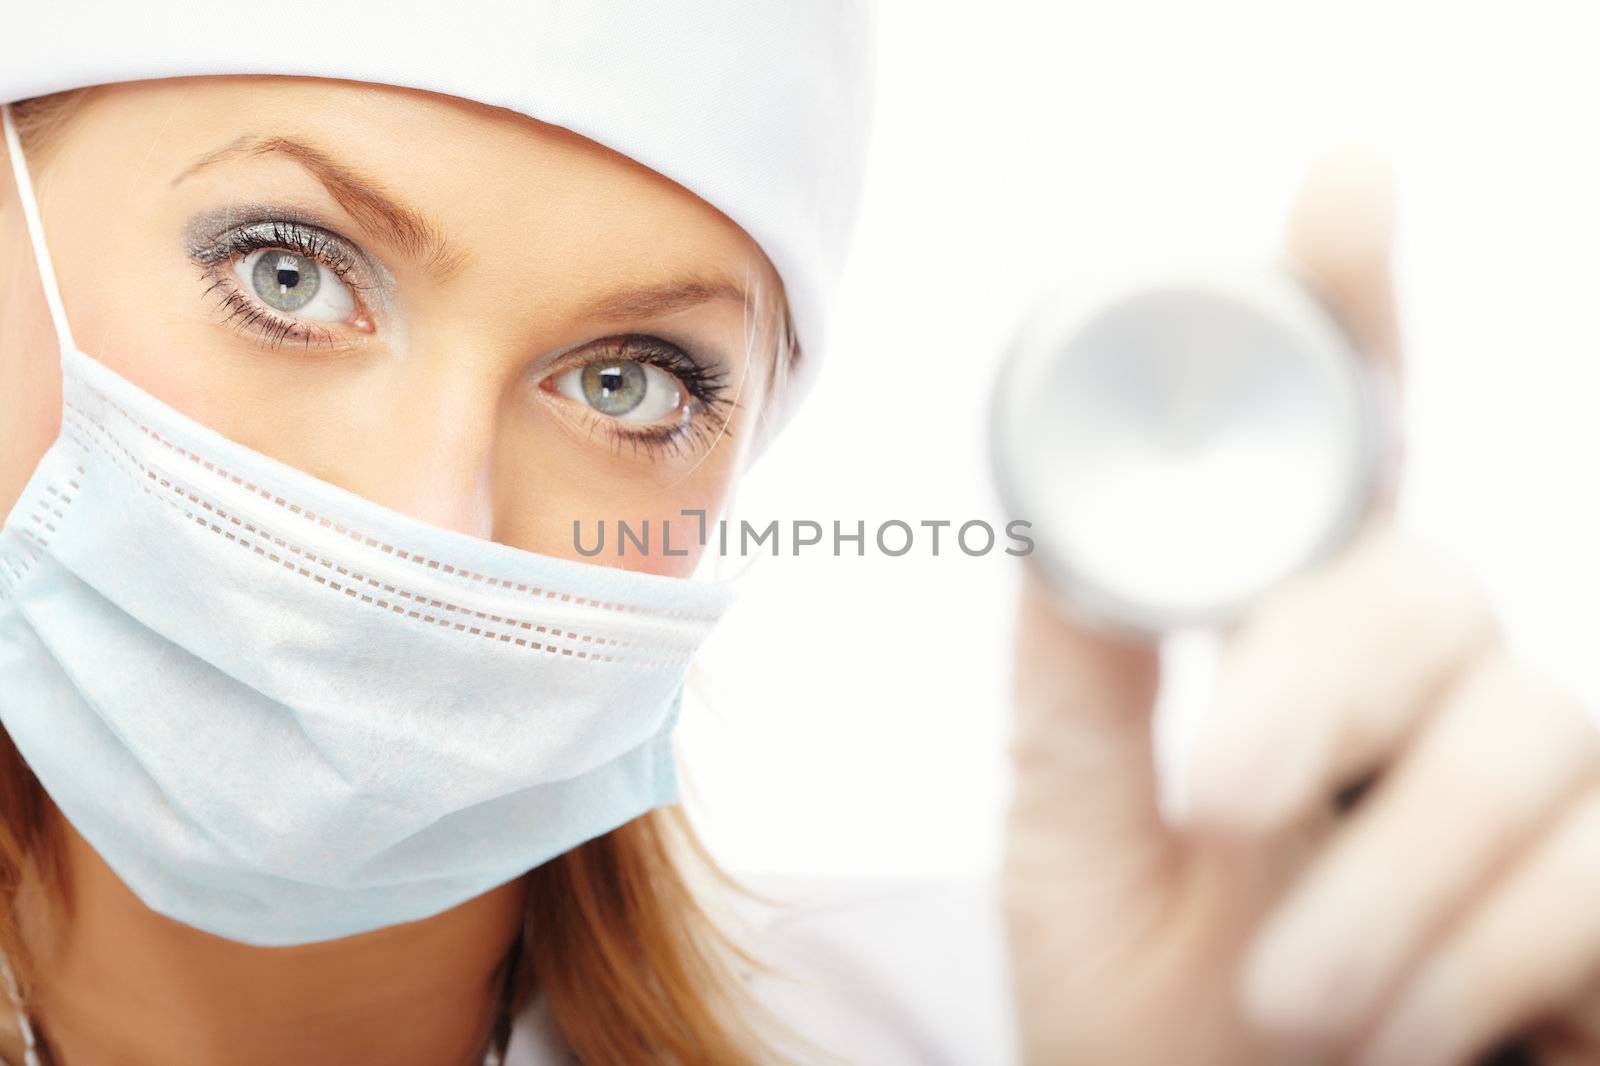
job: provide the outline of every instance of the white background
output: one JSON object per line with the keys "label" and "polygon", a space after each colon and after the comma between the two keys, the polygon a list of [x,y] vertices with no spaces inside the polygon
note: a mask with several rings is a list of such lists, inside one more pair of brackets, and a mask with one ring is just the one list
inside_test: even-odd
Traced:
{"label": "white background", "polygon": [[[1400,282],[1410,363],[1408,521],[1478,563],[1523,650],[1600,697],[1600,626],[1591,607],[1600,593],[1600,418],[1600,121],[1600,84],[1586,4],[1493,6],[1493,18],[1468,5],[1165,2],[925,4],[883,4],[876,131],[857,239],[826,367],[809,403],[743,486],[736,513],[755,522],[1000,518],[986,471],[983,416],[999,352],[1023,310],[1052,275],[1174,252],[1269,256],[1300,167],[1319,148],[1354,137],[1391,151],[1400,181]],[[996,859],[1006,784],[1007,673],[1015,559],[952,554],[834,559],[815,551],[766,561],[702,658],[702,700],[687,709],[681,735],[694,811],[716,854],[743,874],[942,875],[977,872]]]}

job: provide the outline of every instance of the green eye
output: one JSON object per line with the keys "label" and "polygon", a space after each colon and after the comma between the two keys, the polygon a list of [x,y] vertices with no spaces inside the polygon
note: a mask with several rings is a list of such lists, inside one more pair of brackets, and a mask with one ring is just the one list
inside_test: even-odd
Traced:
{"label": "green eye", "polygon": [[293,313],[308,304],[316,295],[321,286],[321,269],[313,260],[283,250],[266,250],[257,260],[251,272],[252,286],[257,296],[274,309]]}
{"label": "green eye", "polygon": [[614,416],[624,415],[638,407],[647,393],[647,379],[642,367],[637,362],[625,362],[591,364],[581,370],[581,384],[585,399],[593,408],[601,413]]}
{"label": "green eye", "polygon": [[555,391],[585,405],[597,413],[625,422],[644,423],[657,422],[669,417],[686,413],[682,384],[677,377],[653,365],[637,360],[615,359],[599,361],[561,373],[553,382]]}
{"label": "green eye", "polygon": [[268,247],[252,251],[237,261],[233,268],[248,294],[274,312],[293,316],[297,319],[319,322],[350,322],[356,313],[357,305],[353,291],[332,268],[309,256],[304,256],[288,249]]}

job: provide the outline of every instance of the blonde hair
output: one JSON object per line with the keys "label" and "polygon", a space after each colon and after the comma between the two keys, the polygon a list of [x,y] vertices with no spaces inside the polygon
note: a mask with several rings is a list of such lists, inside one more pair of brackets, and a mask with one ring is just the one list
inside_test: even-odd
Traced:
{"label": "blonde hair", "polygon": [[[744,892],[716,864],[695,833],[681,805],[647,813],[528,872],[523,928],[497,973],[513,1016],[540,994],[560,1037],[584,1066],[636,1066],[641,1062],[717,1066],[775,1061],[762,1027],[772,1022],[746,987],[745,972],[766,968],[732,939],[700,902],[689,875],[710,875],[710,882]],[[30,865],[46,898],[70,912],[64,850],[53,824],[54,805],[4,729],[0,727],[0,945],[22,990],[31,986],[35,967],[18,921],[16,902]],[[12,109],[32,167],[47,166],[52,150],[93,90],[79,89],[16,103]],[[798,349],[780,290],[779,352],[771,373],[773,386],[779,388]]]}

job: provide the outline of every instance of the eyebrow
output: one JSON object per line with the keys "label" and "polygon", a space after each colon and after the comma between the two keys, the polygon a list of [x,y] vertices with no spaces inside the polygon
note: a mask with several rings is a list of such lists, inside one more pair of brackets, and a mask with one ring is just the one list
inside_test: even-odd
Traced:
{"label": "eyebrow", "polygon": [[600,298],[587,306],[582,317],[611,321],[629,322],[664,316],[706,302],[725,300],[748,306],[750,300],[746,290],[726,279],[696,279],[643,289],[630,287]]}
{"label": "eyebrow", "polygon": [[316,147],[284,137],[242,137],[196,160],[174,178],[171,187],[221,161],[242,156],[282,155],[292,159],[314,176],[338,203],[364,226],[386,235],[400,251],[425,265],[429,272],[440,278],[456,272],[466,261],[466,256],[452,245],[425,216],[401,203],[378,183],[341,164]]}
{"label": "eyebrow", "polygon": [[[172,187],[207,167],[231,158],[281,154],[298,163],[322,183],[332,197],[361,224],[386,234],[401,251],[423,264],[436,278],[451,275],[467,262],[466,254],[453,246],[427,218],[385,191],[381,184],[339,163],[318,148],[284,137],[253,137],[246,135],[195,160],[172,180]],[[631,322],[660,317],[709,301],[732,301],[748,307],[752,302],[747,290],[727,277],[692,277],[686,280],[645,288],[628,286],[594,300],[581,313],[584,317],[619,322]]]}

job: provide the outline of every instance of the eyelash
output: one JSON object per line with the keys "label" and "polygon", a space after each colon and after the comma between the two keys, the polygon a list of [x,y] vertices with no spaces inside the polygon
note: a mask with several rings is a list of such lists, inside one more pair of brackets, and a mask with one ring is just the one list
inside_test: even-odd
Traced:
{"label": "eyelash", "polygon": [[674,376],[689,395],[691,408],[687,417],[669,425],[647,425],[631,426],[587,408],[586,413],[613,435],[617,452],[627,447],[653,458],[669,452],[680,452],[690,445],[707,446],[720,437],[733,437],[728,425],[733,411],[742,407],[729,394],[726,371],[719,366],[706,364],[677,345],[649,334],[620,334],[593,342],[582,349],[583,357],[551,375],[549,380],[560,374],[598,363],[624,359],[657,367]]}
{"label": "eyelash", "polygon": [[340,239],[316,227],[289,220],[272,220],[249,224],[213,237],[191,253],[195,262],[202,267],[202,280],[208,282],[206,295],[216,294],[225,313],[224,324],[243,333],[253,333],[275,348],[290,342],[301,342],[307,349],[317,344],[333,344],[341,338],[333,329],[282,316],[253,300],[242,291],[228,268],[235,260],[262,249],[285,249],[326,267],[360,299],[366,288],[354,278],[359,263],[358,254]]}
{"label": "eyelash", "polygon": [[[191,251],[191,258],[201,267],[207,295],[218,294],[225,325],[240,332],[255,334],[273,348],[297,341],[307,347],[336,344],[341,338],[334,329],[285,317],[260,304],[240,289],[230,265],[257,250],[285,249],[328,268],[353,292],[359,304],[366,287],[356,279],[362,257],[344,240],[320,228],[287,219],[254,222],[212,237]],[[601,339],[584,347],[581,360],[566,364],[559,373],[610,360],[625,359],[657,367],[676,377],[690,397],[690,415],[670,425],[631,426],[592,410],[584,410],[613,437],[618,453],[625,447],[652,458],[733,435],[728,427],[733,411],[741,406],[728,394],[727,373],[717,364],[705,362],[673,343],[649,334],[624,334]]]}

